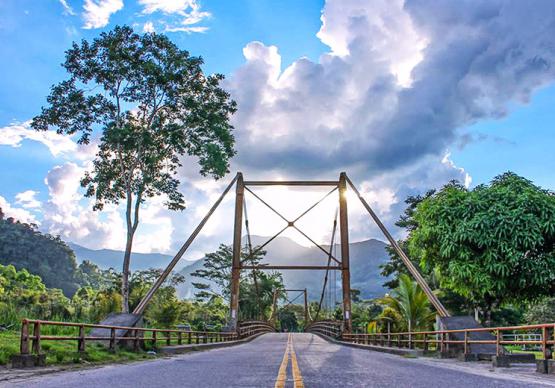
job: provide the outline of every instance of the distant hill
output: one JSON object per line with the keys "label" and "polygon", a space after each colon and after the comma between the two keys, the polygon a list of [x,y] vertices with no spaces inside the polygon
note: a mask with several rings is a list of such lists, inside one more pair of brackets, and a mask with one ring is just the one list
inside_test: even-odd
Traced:
{"label": "distant hill", "polygon": [[[387,279],[381,276],[379,266],[388,260],[388,255],[385,249],[386,243],[375,239],[350,243],[351,287],[360,290],[362,298],[372,298],[382,296],[386,291],[382,285]],[[324,265],[328,262],[326,255],[316,247],[305,247],[286,237],[278,237],[265,248],[267,252],[264,262],[281,265],[295,265],[302,264]],[[307,288],[311,300],[319,299],[325,271],[304,271],[291,270],[282,272],[286,288]],[[91,261],[103,268],[113,267],[120,271],[123,256],[123,252],[109,249],[92,250],[70,242],[69,247],[74,251],[79,263],[85,260]],[[178,293],[181,298],[193,298],[196,291],[191,283],[202,281],[189,275],[203,266],[204,258],[193,262],[183,260],[177,265],[177,270],[185,276],[185,282],[178,287]],[[174,256],[156,253],[147,254],[133,253],[131,263],[132,270],[141,270],[151,268],[165,268]],[[336,271],[336,279],[337,299],[340,300],[341,273]],[[252,236],[253,245],[260,245],[266,241],[268,237]],[[340,246],[335,244],[334,255],[340,257]],[[332,270],[330,271],[330,282],[333,278]]]}
{"label": "distant hill", "polygon": [[[382,296],[386,291],[382,285],[387,279],[381,276],[379,266],[388,260],[388,255],[385,250],[386,244],[380,240],[371,239],[350,244],[351,288],[360,290],[362,298],[372,298]],[[303,247],[287,237],[278,237],[265,248],[267,252],[266,257],[263,263],[269,263],[283,265],[295,265],[304,264],[323,265],[327,264],[327,258],[323,252],[316,247]],[[289,288],[307,288],[310,300],[315,300],[319,299],[323,282],[325,271],[310,271],[291,270],[283,272],[284,284]],[[201,280],[190,276],[192,272],[202,267],[204,258],[187,266],[179,272],[185,276],[185,282],[179,287],[178,292],[181,298],[193,298],[195,290],[191,283]],[[341,277],[340,271],[336,271],[336,278],[337,297],[339,301],[341,297],[340,291]],[[268,238],[257,236],[252,236],[253,245],[258,245],[264,242]],[[334,255],[340,256],[338,244],[334,248]],[[332,275],[330,270],[330,280],[333,279]]]}
{"label": "distant hill", "polygon": [[[111,267],[117,270],[121,270],[124,252],[116,250],[106,249],[95,250],[86,248],[74,243],[68,243],[69,247],[74,251],[78,264],[85,260],[89,260],[105,270]],[[150,268],[165,268],[174,256],[157,253],[151,253],[147,254],[141,253],[132,253],[131,262],[131,270],[142,270]],[[180,268],[188,262],[183,261]]]}
{"label": "distant hill", "polygon": [[1,208],[0,211],[0,265],[12,265],[18,270],[25,269],[34,274],[40,276],[45,285],[49,288],[59,288],[68,296],[72,296],[79,287],[75,279],[76,267],[76,260],[72,251],[59,237],[41,233],[35,225],[18,222],[10,217],[5,219]]}

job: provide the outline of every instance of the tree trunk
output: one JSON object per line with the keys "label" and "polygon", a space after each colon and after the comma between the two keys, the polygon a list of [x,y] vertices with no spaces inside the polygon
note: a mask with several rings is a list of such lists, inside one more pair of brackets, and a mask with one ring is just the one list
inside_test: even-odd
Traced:
{"label": "tree trunk", "polygon": [[127,235],[126,245],[123,263],[122,276],[122,286],[121,290],[122,294],[122,313],[129,313],[129,276],[130,260],[133,240],[134,234],[132,230],[128,230]]}
{"label": "tree trunk", "polygon": [[138,225],[139,209],[141,199],[142,189],[138,194],[135,200],[135,205],[133,208],[133,199],[131,191],[128,189],[127,196],[126,218],[127,224],[127,236],[122,273],[122,313],[129,313],[129,277],[130,261],[132,249],[134,235]]}

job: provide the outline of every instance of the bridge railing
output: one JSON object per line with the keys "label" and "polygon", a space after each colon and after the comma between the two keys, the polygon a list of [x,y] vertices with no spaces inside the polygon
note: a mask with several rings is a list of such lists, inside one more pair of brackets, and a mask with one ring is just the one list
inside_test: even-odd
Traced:
{"label": "bridge railing", "polygon": [[310,323],[305,329],[306,332],[318,333],[329,337],[336,338],[341,337],[343,325],[341,321],[327,320],[321,320],[323,321],[318,321]]}
{"label": "bridge railing", "polygon": [[266,333],[275,332],[276,330],[274,326],[267,322],[263,321],[248,320],[239,322],[237,330],[239,338],[246,338],[255,335]]}
{"label": "bridge railing", "polygon": [[[496,346],[496,352],[498,356],[504,354],[503,346],[510,345],[535,345],[541,349],[544,359],[548,359],[555,355],[551,349],[555,344],[555,323],[544,324],[498,327],[492,327],[448,330],[383,333],[356,334],[352,333],[342,333],[341,337],[342,341],[364,344],[403,348],[430,350],[446,351],[449,345],[461,346],[465,354],[470,353],[470,346],[474,344],[490,344]],[[472,338],[473,333],[489,333],[493,335],[493,339],[482,339]],[[516,336],[509,339],[508,334],[518,334],[523,332],[538,334],[534,337]]]}
{"label": "bridge railing", "polygon": [[[125,340],[125,344],[133,349],[138,350],[148,344],[155,349],[161,341],[166,345],[199,344],[226,342],[237,340],[261,333],[276,331],[271,325],[260,322],[242,322],[236,331],[229,332],[199,331],[118,326],[104,325],[100,324],[78,323],[23,319],[20,338],[20,353],[24,355],[41,353],[41,345],[43,341],[76,341],[77,351],[82,352],[86,351],[87,342],[94,341],[107,341],[109,349],[114,350],[118,342]],[[66,327],[75,329],[75,335],[52,335],[44,333],[43,327]],[[91,335],[90,329],[106,329],[107,336]]]}

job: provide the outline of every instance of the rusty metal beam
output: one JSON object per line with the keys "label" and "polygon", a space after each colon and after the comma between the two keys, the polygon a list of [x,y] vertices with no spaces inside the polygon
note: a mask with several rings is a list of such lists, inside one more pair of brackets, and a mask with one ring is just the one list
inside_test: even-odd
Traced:
{"label": "rusty metal beam", "polygon": [[263,264],[259,265],[251,265],[241,266],[241,269],[245,269],[268,270],[328,270],[326,269],[333,270],[341,270],[341,267],[337,266],[327,266],[323,265],[319,266],[303,265],[296,265],[292,266],[284,265],[266,265]]}
{"label": "rusty metal beam", "polygon": [[341,255],[343,306],[344,329],[347,333],[351,332],[352,328],[350,285],[350,269],[349,246],[348,214],[347,203],[347,192],[346,173],[342,172],[340,175],[339,186],[339,215]]}
{"label": "rusty metal beam", "polygon": [[226,195],[228,193],[235,183],[239,174],[237,174],[229,184],[221,195],[206,215],[198,225],[168,265],[161,275],[156,281],[134,310],[133,313],[139,315],[143,313],[147,305],[155,293],[163,283],[167,277],[184,254],[205,225],[211,216],[220,204]]}
{"label": "rusty metal beam", "polygon": [[244,181],[245,186],[337,186],[339,182],[335,181]]}
{"label": "rusty metal beam", "polygon": [[243,214],[244,188],[244,183],[242,174],[238,172],[237,180],[234,225],[233,245],[232,252],[233,256],[232,261],[231,296],[230,301],[230,312],[229,329],[234,330],[237,328],[239,301],[240,280],[241,262],[241,253]]}
{"label": "rusty metal beam", "polygon": [[370,206],[362,196],[350,179],[346,177],[348,183],[358,197],[362,204],[370,215],[401,259],[409,271],[425,293],[430,301],[436,309],[439,315],[443,317],[449,317],[450,315],[448,311],[433,292],[425,280],[414,265],[395,240]]}

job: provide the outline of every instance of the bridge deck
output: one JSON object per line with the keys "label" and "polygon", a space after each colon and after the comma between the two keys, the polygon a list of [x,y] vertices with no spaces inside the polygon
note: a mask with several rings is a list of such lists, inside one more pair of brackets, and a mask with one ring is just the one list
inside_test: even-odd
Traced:
{"label": "bridge deck", "polygon": [[[301,379],[305,387],[336,387],[340,386],[367,387],[512,387],[535,387],[532,378],[523,377],[521,381],[513,381],[496,376],[487,376],[487,370],[483,373],[463,371],[418,359],[407,359],[397,356],[363,350],[330,343],[315,335],[302,333],[296,334],[273,333],[263,335],[249,343],[232,347],[182,355],[166,359],[160,359],[124,365],[114,365],[97,368],[37,377],[33,379],[11,384],[11,386],[40,387],[176,387],[274,387],[282,365],[287,361],[282,370],[283,383],[276,386],[293,387],[293,370],[295,370],[299,387]],[[297,369],[291,362],[292,357],[297,360]],[[292,348],[287,357],[283,357],[288,348]],[[288,347],[288,337],[293,344]]]}

